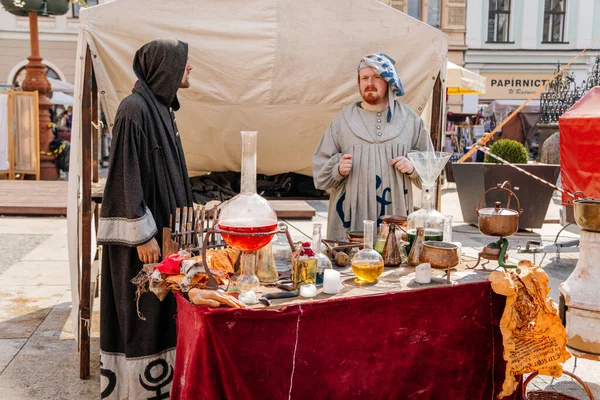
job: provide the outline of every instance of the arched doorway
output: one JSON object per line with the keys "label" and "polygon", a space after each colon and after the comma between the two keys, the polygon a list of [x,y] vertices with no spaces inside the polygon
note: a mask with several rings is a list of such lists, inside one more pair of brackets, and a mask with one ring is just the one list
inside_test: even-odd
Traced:
{"label": "arched doorway", "polygon": [[[12,80],[12,85],[21,87],[24,80],[26,76],[26,71],[25,66],[22,66],[15,74]],[[61,79],[58,73],[52,68],[46,65],[45,68],[47,77],[59,80],[61,80]]]}

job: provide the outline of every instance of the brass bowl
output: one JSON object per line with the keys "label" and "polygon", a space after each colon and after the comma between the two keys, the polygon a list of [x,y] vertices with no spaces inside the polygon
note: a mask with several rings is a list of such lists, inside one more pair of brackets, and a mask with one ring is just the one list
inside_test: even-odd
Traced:
{"label": "brass bowl", "polygon": [[441,269],[447,269],[455,266],[459,264],[458,246],[452,243],[436,241],[424,241],[420,256],[420,262],[429,262],[432,268]]}
{"label": "brass bowl", "polygon": [[586,199],[576,200],[573,202],[574,212],[574,219],[578,226],[585,230],[589,231],[600,232],[600,200],[588,198]]}

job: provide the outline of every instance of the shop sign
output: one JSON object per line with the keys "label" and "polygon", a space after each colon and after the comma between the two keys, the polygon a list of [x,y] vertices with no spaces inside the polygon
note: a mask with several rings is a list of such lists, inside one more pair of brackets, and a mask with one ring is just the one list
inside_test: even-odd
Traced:
{"label": "shop sign", "polygon": [[[481,73],[479,74],[487,78],[486,94],[479,95],[481,99],[488,99],[492,100],[501,99],[527,99],[549,80],[554,75],[551,73],[525,73],[521,74],[505,73]],[[539,99],[539,94],[536,98]]]}

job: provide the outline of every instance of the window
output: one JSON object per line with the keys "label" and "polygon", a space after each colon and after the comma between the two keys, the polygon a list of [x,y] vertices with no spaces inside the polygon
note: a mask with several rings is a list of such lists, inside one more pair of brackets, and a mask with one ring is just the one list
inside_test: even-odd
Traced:
{"label": "window", "polygon": [[412,17],[418,20],[421,20],[421,1],[419,0],[408,0],[407,3],[407,11],[406,13]]}
{"label": "window", "polygon": [[[81,7],[81,6],[78,2],[74,2],[72,5],[72,10],[73,18],[79,18],[79,11]],[[98,5],[98,0],[88,0],[84,2],[89,7],[93,6]]]}
{"label": "window", "polygon": [[489,0],[488,29],[488,42],[505,43],[509,42],[510,15],[511,11],[511,0]]}
{"label": "window", "polygon": [[561,43],[565,42],[564,34],[565,16],[565,0],[545,0],[544,16],[543,33],[543,37],[542,41],[545,43]]}
{"label": "window", "polygon": [[[25,80],[26,74],[26,70],[24,66],[17,71],[17,72],[14,77],[13,81],[13,85],[22,86],[22,82]],[[46,66],[45,67],[46,73],[46,77],[55,79],[60,80],[60,78],[56,71],[50,67]]]}
{"label": "window", "polygon": [[429,0],[427,7],[428,7],[427,14],[427,23],[431,26],[436,27],[440,27],[440,0]]}

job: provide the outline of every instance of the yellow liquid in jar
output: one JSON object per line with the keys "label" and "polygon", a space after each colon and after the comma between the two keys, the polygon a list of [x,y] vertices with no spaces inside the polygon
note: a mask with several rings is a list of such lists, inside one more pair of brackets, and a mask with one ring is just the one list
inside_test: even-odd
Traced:
{"label": "yellow liquid in jar", "polygon": [[363,281],[367,283],[373,282],[383,273],[384,269],[384,265],[383,261],[379,262],[371,262],[373,263],[365,262],[360,262],[352,263],[352,270],[356,277]]}

